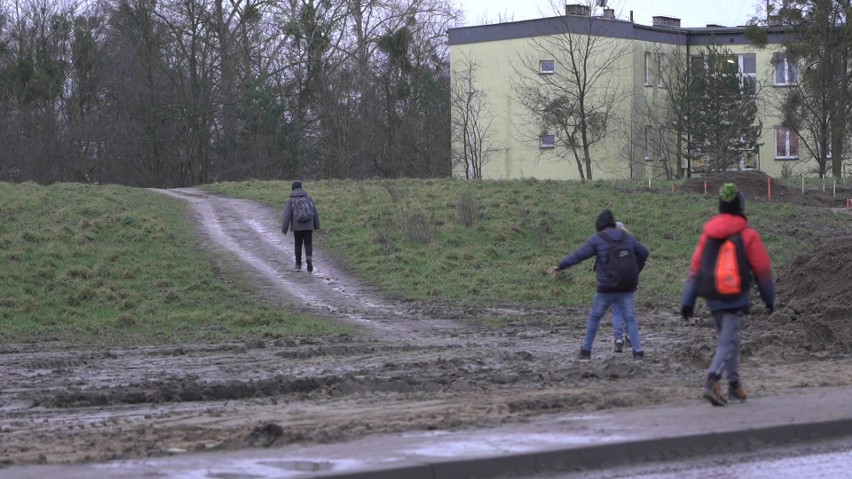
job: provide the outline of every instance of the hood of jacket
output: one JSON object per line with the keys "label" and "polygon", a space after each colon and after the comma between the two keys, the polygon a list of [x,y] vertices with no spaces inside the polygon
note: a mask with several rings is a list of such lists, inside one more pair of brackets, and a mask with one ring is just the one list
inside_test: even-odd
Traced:
{"label": "hood of jacket", "polygon": [[304,190],[300,188],[295,190],[294,190],[290,193],[289,197],[301,197],[308,196],[305,190]]}
{"label": "hood of jacket", "polygon": [[745,230],[748,226],[746,218],[737,214],[721,213],[712,217],[704,226],[703,232],[709,237],[719,239],[725,238]]}
{"label": "hood of jacket", "polygon": [[613,214],[611,210],[607,209],[602,212],[597,218],[595,223],[596,231],[600,232],[609,227],[616,227],[616,221]]}

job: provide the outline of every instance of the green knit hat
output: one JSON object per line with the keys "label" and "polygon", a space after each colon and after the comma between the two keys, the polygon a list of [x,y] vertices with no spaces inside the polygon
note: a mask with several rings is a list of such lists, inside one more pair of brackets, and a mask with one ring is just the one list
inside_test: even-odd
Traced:
{"label": "green knit hat", "polygon": [[719,212],[744,216],[745,210],[745,198],[738,190],[737,186],[733,183],[724,183],[719,189]]}

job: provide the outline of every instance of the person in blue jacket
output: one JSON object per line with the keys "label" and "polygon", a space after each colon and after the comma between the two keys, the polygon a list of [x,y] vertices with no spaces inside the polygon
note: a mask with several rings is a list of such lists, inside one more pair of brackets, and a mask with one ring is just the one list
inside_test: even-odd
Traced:
{"label": "person in blue jacket", "polygon": [[641,346],[638,326],[635,319],[633,298],[638,278],[629,286],[614,285],[608,276],[609,252],[611,241],[623,241],[632,246],[638,272],[642,270],[649,255],[648,249],[629,233],[616,227],[616,221],[612,212],[608,208],[598,216],[595,224],[597,232],[575,251],[567,255],[555,266],[549,268],[548,273],[556,274],[594,256],[596,257],[596,269],[597,289],[589,315],[585,339],[579,354],[579,360],[590,360],[592,347],[601,319],[609,308],[613,308],[614,313],[620,314],[627,328],[634,359],[639,360],[644,359],[644,351]]}

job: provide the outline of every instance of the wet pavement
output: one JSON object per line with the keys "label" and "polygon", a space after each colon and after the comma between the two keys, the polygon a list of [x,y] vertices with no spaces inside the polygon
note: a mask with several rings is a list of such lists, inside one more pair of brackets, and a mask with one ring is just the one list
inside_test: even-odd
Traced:
{"label": "wet pavement", "polygon": [[200,478],[208,479],[267,478],[295,479],[312,478],[427,478],[431,479],[517,477],[556,471],[573,471],[729,452],[740,452],[781,445],[852,436],[852,387],[793,390],[783,397],[752,397],[745,403],[715,408],[700,400],[649,408],[628,408],[586,413],[545,416],[492,428],[459,431],[441,430],[368,436],[354,441],[330,444],[292,445],[284,447],[223,452],[187,453],[175,450],[172,456],[147,459],[73,465],[19,466],[0,469],[0,478],[27,478],[61,477],[65,479],[92,478]]}

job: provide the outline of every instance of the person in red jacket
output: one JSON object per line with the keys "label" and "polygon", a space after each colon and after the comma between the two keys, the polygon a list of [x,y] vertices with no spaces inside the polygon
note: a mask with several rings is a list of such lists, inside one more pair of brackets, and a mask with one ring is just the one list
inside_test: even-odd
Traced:
{"label": "person in red jacket", "polygon": [[[687,319],[693,315],[695,302],[697,297],[696,278],[702,266],[702,255],[709,238],[724,239],[739,233],[745,252],[748,272],[754,276],[760,295],[770,314],[774,311],[775,296],[772,278],[770,258],[758,233],[749,227],[745,213],[745,199],[734,183],[725,183],[720,189],[719,214],[715,215],[705,224],[692,258],[681,300],[681,315]],[[714,319],[717,333],[717,348],[709,367],[703,397],[715,406],[725,406],[730,398],[743,402],[747,398],[740,381],[739,370],[739,333],[743,316],[749,312],[750,289],[745,287],[743,292],[729,299],[705,299]],[[722,395],[720,382],[724,373],[728,382],[728,398]]]}

